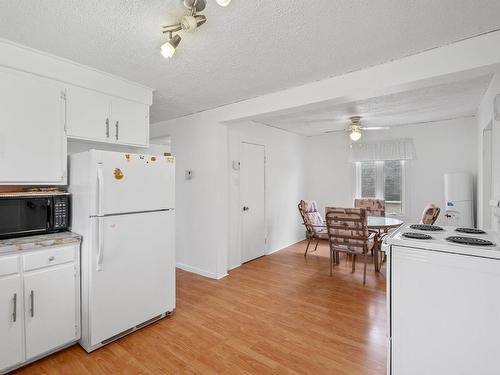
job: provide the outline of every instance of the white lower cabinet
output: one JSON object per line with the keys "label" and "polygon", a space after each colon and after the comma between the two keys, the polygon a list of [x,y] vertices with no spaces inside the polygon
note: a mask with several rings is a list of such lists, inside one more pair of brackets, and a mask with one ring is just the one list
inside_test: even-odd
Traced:
{"label": "white lower cabinet", "polygon": [[31,272],[24,275],[24,280],[26,344],[26,358],[30,359],[56,348],[65,343],[73,341],[77,338],[77,329],[75,295],[76,282],[74,264],[69,264]]}
{"label": "white lower cabinet", "polygon": [[24,360],[24,343],[23,320],[23,308],[21,286],[21,276],[18,274],[2,277],[0,277],[0,370],[14,366],[20,363]]}
{"label": "white lower cabinet", "polygon": [[0,374],[42,357],[79,340],[80,336],[80,306],[79,245],[69,245],[40,250],[34,250],[14,256],[0,256]]}

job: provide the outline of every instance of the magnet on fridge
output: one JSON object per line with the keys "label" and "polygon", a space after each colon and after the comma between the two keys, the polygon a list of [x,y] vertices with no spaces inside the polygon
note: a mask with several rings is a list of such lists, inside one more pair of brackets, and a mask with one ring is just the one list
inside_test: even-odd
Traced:
{"label": "magnet on fridge", "polygon": [[154,156],[152,156],[151,159],[151,161],[156,161],[156,157]]}
{"label": "magnet on fridge", "polygon": [[130,154],[125,154],[125,157],[127,161],[130,161]]}
{"label": "magnet on fridge", "polygon": [[120,168],[115,168],[114,171],[114,175],[115,179],[119,180],[123,179],[124,176],[123,173]]}

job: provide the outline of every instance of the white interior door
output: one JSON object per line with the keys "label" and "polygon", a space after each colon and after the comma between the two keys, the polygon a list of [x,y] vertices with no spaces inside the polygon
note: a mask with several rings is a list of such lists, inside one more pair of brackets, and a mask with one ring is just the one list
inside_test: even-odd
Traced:
{"label": "white interior door", "polygon": [[241,221],[242,225],[241,237],[242,241],[242,262],[246,262],[266,254],[265,206],[265,146],[247,143],[242,143],[241,153],[240,184]]}
{"label": "white interior door", "polygon": [[[175,262],[173,233],[174,217],[173,211],[111,216],[95,219],[94,227],[100,221],[101,239],[98,234],[95,239],[95,249],[92,255],[92,266],[90,305],[91,325],[91,346],[96,345],[107,339],[175,308]],[[100,238],[101,244],[100,256],[98,243]],[[98,270],[98,263],[103,266]]]}

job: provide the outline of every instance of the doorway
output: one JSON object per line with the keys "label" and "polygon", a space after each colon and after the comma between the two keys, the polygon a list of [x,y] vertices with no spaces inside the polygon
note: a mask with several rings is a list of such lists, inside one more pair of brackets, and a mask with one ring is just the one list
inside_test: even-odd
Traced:
{"label": "doorway", "polygon": [[240,195],[241,225],[242,263],[249,261],[262,256],[266,254],[266,237],[265,214],[265,145],[242,142],[241,146],[240,169]]}

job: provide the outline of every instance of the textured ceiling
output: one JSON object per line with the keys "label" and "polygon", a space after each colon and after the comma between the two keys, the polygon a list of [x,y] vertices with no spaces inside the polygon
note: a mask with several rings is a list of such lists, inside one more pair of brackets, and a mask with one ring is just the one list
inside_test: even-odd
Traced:
{"label": "textured ceiling", "polygon": [[283,114],[263,115],[253,119],[259,123],[308,136],[318,135],[347,128],[350,123],[349,117],[355,115],[362,115],[361,125],[369,127],[386,127],[410,124],[431,122],[475,115],[479,104],[491,80],[491,74],[476,78],[388,95],[355,102],[346,103],[320,108],[315,106],[314,110],[305,109],[291,114]]}
{"label": "textured ceiling", "polygon": [[171,21],[183,12],[179,0],[1,0],[0,5],[0,37],[67,58],[144,84],[156,89],[151,121],[169,119],[337,75],[394,59],[500,28],[500,0],[311,0],[234,0],[228,8],[218,7],[214,0],[209,0],[205,13],[209,21],[193,34],[183,34],[183,40],[174,58],[169,61],[162,58],[158,50],[163,41],[160,26]]}

